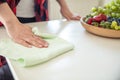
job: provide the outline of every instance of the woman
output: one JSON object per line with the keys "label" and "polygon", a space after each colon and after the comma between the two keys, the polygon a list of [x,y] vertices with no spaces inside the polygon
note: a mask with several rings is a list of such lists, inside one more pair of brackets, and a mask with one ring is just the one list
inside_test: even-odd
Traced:
{"label": "woman", "polygon": [[[49,20],[48,14],[48,10],[47,1],[49,0],[0,0],[0,20],[5,27],[10,38],[14,41],[26,47],[31,47],[33,46],[41,48],[46,47],[48,47],[48,43],[41,38],[33,34],[31,28],[27,25],[21,23],[24,23],[29,22],[44,21]],[[74,19],[74,20],[78,20],[81,18],[78,16],[74,16],[73,18],[73,15],[68,8],[65,2],[65,0],[57,0],[60,5],[61,9],[61,13],[65,18],[69,20]],[[25,5],[27,7],[27,12],[26,9],[26,8],[22,7],[22,5]],[[26,14],[26,16],[22,16],[24,15]],[[14,15],[15,13],[16,15],[16,16]],[[25,3],[26,1],[26,5]],[[17,9],[16,7],[17,5]]]}

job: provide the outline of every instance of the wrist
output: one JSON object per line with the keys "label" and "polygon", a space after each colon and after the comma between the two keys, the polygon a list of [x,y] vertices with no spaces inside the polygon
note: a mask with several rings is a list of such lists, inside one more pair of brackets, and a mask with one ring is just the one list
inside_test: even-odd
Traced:
{"label": "wrist", "polygon": [[7,29],[8,28],[14,27],[15,24],[19,24],[21,23],[17,20],[19,19],[7,19],[9,20],[5,20],[3,23]]}

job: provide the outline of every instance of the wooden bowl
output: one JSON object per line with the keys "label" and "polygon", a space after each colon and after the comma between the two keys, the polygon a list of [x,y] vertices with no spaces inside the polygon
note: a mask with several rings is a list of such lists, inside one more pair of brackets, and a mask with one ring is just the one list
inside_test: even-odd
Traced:
{"label": "wooden bowl", "polygon": [[84,28],[89,32],[99,36],[113,38],[120,38],[120,30],[115,30],[103,28],[98,27],[91,25],[88,24],[84,22],[84,18],[83,16],[80,20],[81,23]]}

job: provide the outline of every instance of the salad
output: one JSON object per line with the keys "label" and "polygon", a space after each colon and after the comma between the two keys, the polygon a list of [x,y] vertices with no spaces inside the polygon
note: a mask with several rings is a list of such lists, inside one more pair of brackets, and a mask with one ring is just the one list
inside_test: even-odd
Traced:
{"label": "salad", "polygon": [[120,0],[112,0],[112,1],[106,4],[102,7],[94,7],[91,9],[91,13],[85,16],[84,21],[85,22],[90,25],[92,25],[98,27],[110,29],[116,30],[120,30]]}

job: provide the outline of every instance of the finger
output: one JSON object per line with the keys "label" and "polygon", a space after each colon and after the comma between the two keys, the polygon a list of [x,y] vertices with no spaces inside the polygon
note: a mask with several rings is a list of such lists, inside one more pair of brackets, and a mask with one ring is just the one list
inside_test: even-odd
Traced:
{"label": "finger", "polygon": [[31,45],[25,41],[20,39],[21,40],[15,40],[15,42],[24,46],[30,48],[33,46]]}
{"label": "finger", "polygon": [[31,40],[29,43],[34,46],[39,48],[43,48],[43,45],[40,44],[34,40]]}
{"label": "finger", "polygon": [[33,35],[35,36],[33,36],[36,41],[40,44],[44,46],[42,47],[48,47],[48,45],[49,45],[47,41],[43,40],[41,37],[37,36]]}
{"label": "finger", "polygon": [[76,16],[76,19],[80,19],[81,17],[80,16]]}
{"label": "finger", "polygon": [[34,34],[33,36],[30,36],[23,39],[26,41],[30,44],[34,46],[39,48],[43,48],[45,43],[44,43],[42,39],[39,39],[39,40],[35,38]]}
{"label": "finger", "polygon": [[40,48],[44,47],[33,39],[35,38],[29,37],[24,38],[25,41],[31,45],[39,48]]}
{"label": "finger", "polygon": [[44,47],[48,47],[48,43],[40,37],[35,35],[33,35],[33,37],[35,40],[37,42]]}
{"label": "finger", "polygon": [[80,20],[80,18],[82,17],[78,16],[77,15],[76,20]]}
{"label": "finger", "polygon": [[80,20],[80,16],[74,16],[73,15],[72,20]]}

